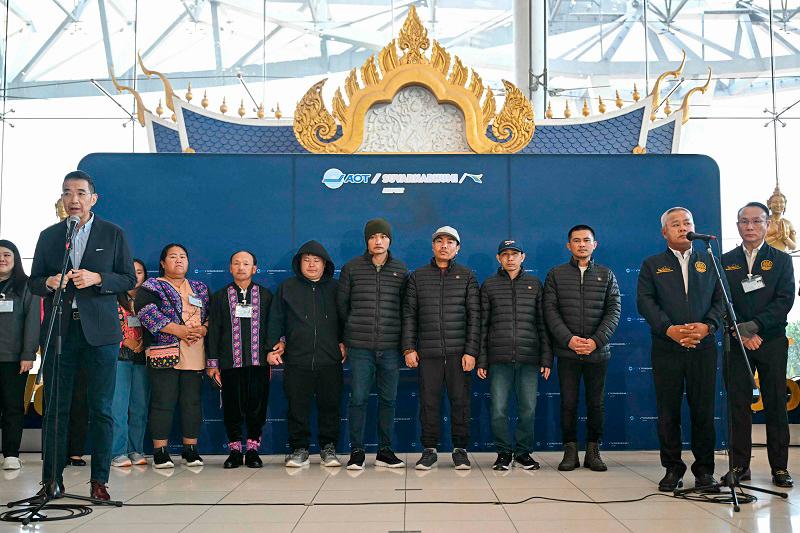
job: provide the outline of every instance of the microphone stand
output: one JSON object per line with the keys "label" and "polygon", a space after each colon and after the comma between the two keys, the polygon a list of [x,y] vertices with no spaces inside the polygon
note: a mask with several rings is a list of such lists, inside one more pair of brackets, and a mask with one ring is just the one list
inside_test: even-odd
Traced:
{"label": "microphone stand", "polygon": [[[728,458],[728,471],[721,481],[708,486],[677,490],[673,492],[674,496],[681,497],[693,493],[711,493],[720,492],[722,488],[730,492],[731,497],[730,502],[735,513],[740,511],[739,498],[735,489],[737,488],[760,492],[784,498],[789,498],[787,493],[742,484],[734,477],[730,448],[732,436],[732,408],[731,387],[727,385],[728,392],[726,396],[728,443],[726,450]],[[749,380],[753,389],[757,388],[756,383],[739,330],[736,317],[731,298],[723,281],[721,272],[714,255],[710,239],[704,239],[706,244],[708,254],[722,292],[727,312],[725,318],[727,324],[723,336],[723,357],[728,380],[734,379],[731,373],[731,347],[730,338],[731,330],[735,331],[735,335]],[[755,496],[742,492],[743,503],[750,503],[757,500]]]}
{"label": "microphone stand", "polygon": [[[51,470],[48,482],[43,484],[43,488],[35,495],[21,500],[13,501],[6,504],[9,508],[28,504],[29,508],[13,512],[18,514],[14,517],[24,525],[35,522],[48,520],[48,516],[40,512],[48,508],[65,510],[68,506],[48,504],[54,499],[69,498],[88,502],[99,505],[123,506],[121,501],[107,501],[85,496],[65,493],[57,481],[57,462],[55,457],[50,457]],[[63,296],[66,282],[61,281],[53,296],[53,305],[48,324],[47,336],[42,350],[40,370],[36,378],[36,385],[41,383],[54,328],[57,323],[54,341],[53,385],[53,405],[49,399],[45,402],[45,409],[52,408],[58,409],[60,361],[63,347],[62,338]],[[77,223],[69,225],[61,269],[61,280],[65,279]],[[59,417],[57,411],[54,420],[54,428],[43,427],[43,440],[47,442],[48,436],[52,437],[53,446],[50,453],[58,453],[56,441],[59,429]],[[78,517],[82,515],[76,515],[62,518]],[[72,327],[81,327],[78,323]],[[48,448],[44,446],[45,454]]]}

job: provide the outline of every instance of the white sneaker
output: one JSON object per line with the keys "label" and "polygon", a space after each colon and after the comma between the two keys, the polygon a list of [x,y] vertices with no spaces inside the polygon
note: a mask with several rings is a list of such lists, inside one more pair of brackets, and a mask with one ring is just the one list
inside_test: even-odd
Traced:
{"label": "white sneaker", "polygon": [[285,461],[285,466],[292,468],[299,468],[310,464],[309,455],[307,449],[303,448],[299,448],[294,450],[291,454],[287,455]]}
{"label": "white sneaker", "polygon": [[142,454],[138,452],[133,452],[128,455],[133,465],[146,465],[147,461],[146,457]]}
{"label": "white sneaker", "polygon": [[19,470],[21,467],[21,463],[18,457],[9,456],[11,457],[5,457],[3,464],[3,470]]}
{"label": "white sneaker", "polygon": [[111,466],[116,467],[132,467],[132,462],[128,456],[124,455],[120,455],[112,458]]}

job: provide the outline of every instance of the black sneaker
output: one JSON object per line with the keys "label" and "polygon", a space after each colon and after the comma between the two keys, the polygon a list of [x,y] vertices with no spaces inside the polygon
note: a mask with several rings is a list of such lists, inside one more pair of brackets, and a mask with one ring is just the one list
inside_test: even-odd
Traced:
{"label": "black sneaker", "polygon": [[360,449],[354,449],[352,451],[346,467],[347,470],[363,470],[365,462],[365,454],[364,450]]}
{"label": "black sneaker", "polygon": [[391,468],[405,468],[405,463],[396,456],[390,448],[381,448],[377,453],[375,462],[375,466]]}
{"label": "black sneaker", "polygon": [[529,453],[525,453],[514,456],[514,465],[521,467],[525,470],[536,470],[540,469],[540,464],[531,457]]}
{"label": "black sneaker", "polygon": [[258,450],[251,449],[246,451],[245,456],[245,465],[249,468],[263,468],[263,463],[259,455]]}
{"label": "black sneaker", "polygon": [[425,448],[422,453],[421,458],[417,462],[415,466],[416,470],[430,470],[436,463],[438,459],[437,452],[436,448]]}
{"label": "black sneaker", "polygon": [[182,459],[182,463],[189,467],[194,467],[203,466],[203,462],[197,451],[196,445],[190,444],[192,445],[184,445],[183,451],[181,455]]}
{"label": "black sneaker", "polygon": [[506,471],[510,470],[512,461],[512,453],[503,452],[502,453],[498,453],[497,458],[492,467],[493,470],[502,471]]}
{"label": "black sneaker", "polygon": [[238,450],[232,450],[228,458],[224,461],[223,468],[226,469],[232,469],[237,468],[243,465],[244,461],[243,454]]}
{"label": "black sneaker", "polygon": [[467,470],[471,469],[471,465],[468,456],[467,451],[463,448],[454,448],[452,455],[453,464],[456,470]]}
{"label": "black sneaker", "polygon": [[167,451],[166,447],[160,447],[154,449],[153,458],[153,464],[154,468],[159,469],[165,469],[174,468],[174,464],[168,452]]}

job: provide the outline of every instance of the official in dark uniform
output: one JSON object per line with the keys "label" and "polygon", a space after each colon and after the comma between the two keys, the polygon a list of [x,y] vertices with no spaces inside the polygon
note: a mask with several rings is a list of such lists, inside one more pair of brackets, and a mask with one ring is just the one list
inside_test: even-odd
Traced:
{"label": "official in dark uniform", "polygon": [[638,280],[637,301],[638,310],[651,327],[652,345],[652,365],[656,395],[661,462],[667,471],[659,486],[660,491],[670,492],[681,486],[686,467],[681,458],[681,409],[684,390],[687,396],[691,420],[691,447],[695,460],[692,466],[696,487],[713,485],[715,432],[714,425],[714,410],[717,350],[714,334],[721,325],[724,307],[722,296],[713,268],[706,253],[693,251],[691,242],[685,236],[695,228],[691,211],[682,207],[673,207],[661,216],[662,233],[669,247],[666,251],[648,258],[643,262]]}
{"label": "official in dark uniform", "polygon": [[[792,261],[789,255],[770,246],[764,241],[770,222],[768,206],[752,201],[738,211],[737,226],[743,244],[725,254],[722,259],[742,339],[752,370],[757,371],[766,420],[767,450],[774,485],[781,487],[793,487],[793,481],[787,469],[789,434],[785,395],[788,342],[786,335],[787,317],[795,299],[795,287]],[[750,480],[751,435],[752,423],[751,412],[752,390],[739,343],[733,341],[729,373],[726,364],[726,383],[730,397],[732,426],[731,455],[732,473],[737,480]]]}

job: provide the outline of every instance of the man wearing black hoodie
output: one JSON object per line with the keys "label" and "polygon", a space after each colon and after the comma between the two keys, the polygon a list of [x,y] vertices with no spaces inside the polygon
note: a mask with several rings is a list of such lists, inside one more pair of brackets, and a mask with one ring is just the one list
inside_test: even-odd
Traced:
{"label": "man wearing black hoodie", "polygon": [[271,307],[268,325],[268,338],[273,350],[268,356],[269,365],[284,365],[284,391],[288,401],[288,424],[289,442],[292,452],[286,459],[286,467],[301,467],[309,464],[311,400],[316,399],[318,418],[318,439],[322,466],[342,466],[336,455],[335,446],[339,439],[340,417],[340,404],[343,385],[343,363],[345,356],[341,325],[336,306],[337,281],[333,277],[335,266],[328,253],[320,243],[312,240],[302,245],[293,259],[292,266],[295,276],[284,281],[278,288]]}
{"label": "man wearing black hoodie", "polygon": [[449,225],[438,229],[432,236],[433,257],[430,263],[413,272],[408,281],[403,313],[402,343],[406,365],[410,368],[419,367],[421,439],[424,450],[416,466],[416,470],[430,470],[437,461],[437,446],[440,435],[442,390],[445,385],[450,404],[453,451],[452,456],[455,469],[466,470],[471,468],[466,449],[469,440],[471,375],[480,349],[480,295],[476,276],[470,269],[455,262],[455,257],[460,249],[459,233]]}

